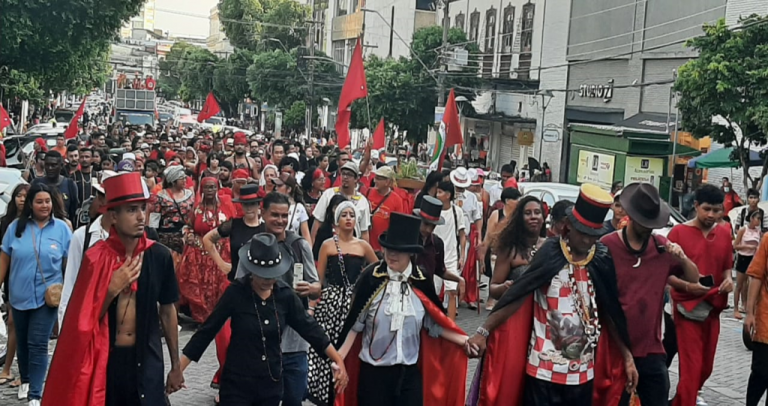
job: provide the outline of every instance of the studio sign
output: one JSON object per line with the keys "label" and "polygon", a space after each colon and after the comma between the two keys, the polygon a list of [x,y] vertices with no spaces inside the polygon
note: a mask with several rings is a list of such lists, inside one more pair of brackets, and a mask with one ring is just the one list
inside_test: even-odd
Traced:
{"label": "studio sign", "polygon": [[580,86],[580,90],[579,97],[598,98],[602,98],[606,102],[612,100],[613,92],[614,80],[610,79],[606,85],[598,84],[583,84]]}

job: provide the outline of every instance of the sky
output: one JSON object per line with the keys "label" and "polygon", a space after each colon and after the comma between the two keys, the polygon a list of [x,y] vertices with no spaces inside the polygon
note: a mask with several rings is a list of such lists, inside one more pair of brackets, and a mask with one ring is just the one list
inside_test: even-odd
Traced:
{"label": "sky", "polygon": [[209,20],[206,18],[202,18],[170,13],[162,10],[171,10],[186,14],[205,15],[207,18],[211,9],[218,4],[218,0],[155,0],[156,13],[155,18],[155,28],[170,32],[175,35],[187,35],[207,37],[209,33]]}

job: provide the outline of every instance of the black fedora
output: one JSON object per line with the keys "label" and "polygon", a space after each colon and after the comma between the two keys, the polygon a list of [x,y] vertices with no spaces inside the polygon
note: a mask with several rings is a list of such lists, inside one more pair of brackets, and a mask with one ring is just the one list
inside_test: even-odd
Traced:
{"label": "black fedora", "polygon": [[237,198],[233,198],[231,202],[240,203],[257,203],[263,199],[258,195],[259,190],[259,186],[254,184],[246,184],[240,188],[240,194]]}
{"label": "black fedora", "polygon": [[670,210],[666,202],[662,201],[657,188],[650,183],[636,182],[624,187],[619,198],[622,207],[632,221],[643,227],[651,229],[656,229],[664,227],[668,224],[670,215]]}
{"label": "black fedora", "polygon": [[446,222],[441,217],[442,205],[441,201],[431,196],[424,196],[419,208],[413,210],[414,215],[421,217],[421,220],[427,223],[437,225],[442,225]]}
{"label": "black fedora", "polygon": [[379,236],[379,242],[382,247],[395,251],[410,253],[420,253],[424,250],[420,242],[420,234],[421,218],[411,215],[399,213],[392,213],[390,217],[390,221],[388,230]]}
{"label": "black fedora", "polygon": [[566,214],[572,226],[579,232],[592,236],[602,236],[606,230],[604,223],[605,217],[613,202],[613,198],[610,193],[602,189],[597,185],[585,183],[581,186],[579,195],[576,202],[573,206],[566,209]]}
{"label": "black fedora", "polygon": [[260,233],[253,236],[249,242],[239,249],[238,254],[240,259],[237,272],[239,274],[244,274],[249,273],[265,279],[274,279],[278,278],[287,272],[293,266],[293,260],[289,257],[283,257],[276,238],[273,234],[265,233]]}

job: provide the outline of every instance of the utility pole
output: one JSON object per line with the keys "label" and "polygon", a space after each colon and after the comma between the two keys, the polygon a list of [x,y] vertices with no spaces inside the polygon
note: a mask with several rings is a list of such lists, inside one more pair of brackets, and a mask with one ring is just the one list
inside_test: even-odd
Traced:
{"label": "utility pole", "polygon": [[438,107],[444,107],[446,102],[445,97],[445,77],[447,69],[447,63],[445,56],[448,44],[449,22],[449,4],[450,0],[440,0],[443,5],[443,29],[441,53],[440,52],[441,62],[441,68],[438,77],[439,90],[438,97]]}
{"label": "utility pole", "polygon": [[311,18],[310,28],[308,34],[308,49],[310,57],[308,62],[309,64],[309,72],[308,79],[309,95],[307,103],[305,124],[306,130],[307,141],[312,139],[313,124],[314,94],[314,65],[315,45],[316,24],[315,17],[315,0],[310,0],[310,6],[311,10],[310,14]]}

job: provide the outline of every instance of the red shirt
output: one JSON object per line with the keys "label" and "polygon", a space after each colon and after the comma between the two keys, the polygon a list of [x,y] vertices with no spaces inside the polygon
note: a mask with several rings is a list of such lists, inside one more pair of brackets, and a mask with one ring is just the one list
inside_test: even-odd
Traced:
{"label": "red shirt", "polygon": [[732,209],[738,205],[743,204],[740,198],[737,193],[732,190],[725,194],[723,205],[725,215],[727,215]]}
{"label": "red shirt", "polygon": [[[677,259],[667,252],[659,252],[656,246],[666,246],[668,239],[655,234],[644,252],[638,257],[628,251],[618,232],[613,232],[600,239],[608,248],[614,262],[619,294],[619,300],[626,317],[632,353],[634,357],[644,357],[650,354],[666,354],[662,344],[661,321],[664,302],[665,286],[670,275],[681,276],[682,270]],[[633,268],[640,260],[640,266]]]}
{"label": "red shirt", "polygon": [[[700,275],[705,276],[712,275],[715,283],[716,288],[723,282],[725,271],[733,268],[733,249],[731,236],[726,228],[715,226],[705,238],[701,230],[697,227],[685,224],[679,224],[672,229],[668,236],[669,240],[679,244],[689,258],[697,265]],[[727,295],[717,295],[711,302],[715,307],[724,308],[727,301]],[[683,293],[672,290],[672,297],[677,301],[688,299]]]}
{"label": "red shirt", "polygon": [[369,237],[370,243],[375,251],[381,251],[381,247],[378,240],[380,235],[389,228],[389,220],[391,213],[396,212],[401,213],[405,213],[403,202],[399,195],[393,191],[384,196],[380,195],[376,189],[370,189],[367,198],[371,206],[372,219]]}

